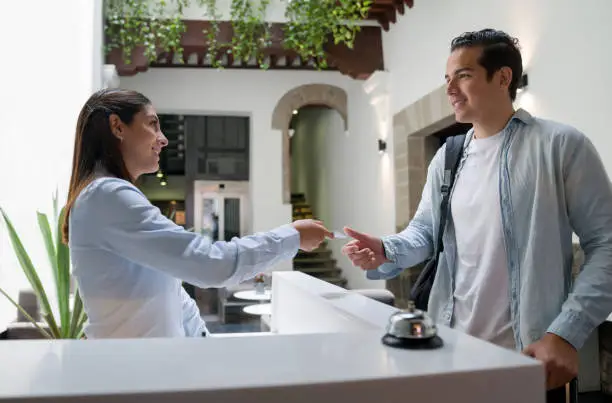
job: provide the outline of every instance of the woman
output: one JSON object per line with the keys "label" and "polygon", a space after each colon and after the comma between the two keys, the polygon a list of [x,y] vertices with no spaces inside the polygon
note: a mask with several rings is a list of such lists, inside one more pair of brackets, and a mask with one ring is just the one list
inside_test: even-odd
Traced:
{"label": "woman", "polygon": [[164,337],[200,336],[208,332],[196,305],[181,287],[182,280],[200,287],[224,287],[245,281],[281,260],[294,258],[299,248],[307,251],[316,248],[325,238],[333,236],[319,221],[301,220],[268,232],[229,241],[212,243],[205,237],[185,230],[162,215],[133,184],[143,174],[156,172],[159,168],[159,154],[168,141],[161,131],[157,115],[149,100],[137,92],[122,90],[103,90],[93,94],[81,110],[77,123],[72,172],[63,231],[64,242],[69,243],[74,272],[88,317],[85,334],[89,338]]}

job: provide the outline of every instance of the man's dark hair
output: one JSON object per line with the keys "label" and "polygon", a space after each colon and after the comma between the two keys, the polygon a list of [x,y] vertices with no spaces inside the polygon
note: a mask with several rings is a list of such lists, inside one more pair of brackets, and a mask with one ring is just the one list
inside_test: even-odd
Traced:
{"label": "man's dark hair", "polygon": [[493,74],[503,67],[509,67],[512,71],[512,79],[509,88],[509,94],[512,100],[515,101],[518,86],[523,73],[522,64],[522,59],[519,47],[519,40],[502,31],[491,29],[485,29],[478,31],[466,32],[452,40],[451,45],[451,52],[461,48],[482,47],[482,54],[477,62],[487,71],[487,79],[492,79]]}

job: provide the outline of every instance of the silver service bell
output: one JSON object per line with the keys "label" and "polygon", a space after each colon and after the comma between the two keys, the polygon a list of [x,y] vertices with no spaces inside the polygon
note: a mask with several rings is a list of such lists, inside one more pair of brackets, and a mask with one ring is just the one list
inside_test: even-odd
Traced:
{"label": "silver service bell", "polygon": [[389,318],[389,322],[387,326],[387,334],[396,338],[416,340],[431,339],[437,335],[437,328],[433,320],[429,317],[427,313],[416,308],[413,302],[409,300],[408,307],[406,310],[396,312]]}

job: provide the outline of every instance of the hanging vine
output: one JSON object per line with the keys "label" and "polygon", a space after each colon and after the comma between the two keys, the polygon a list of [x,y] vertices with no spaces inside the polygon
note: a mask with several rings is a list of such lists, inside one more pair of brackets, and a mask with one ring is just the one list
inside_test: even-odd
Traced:
{"label": "hanging vine", "polygon": [[[183,10],[190,5],[191,0],[105,0],[105,18],[106,52],[121,48],[124,63],[130,64],[135,51],[141,49],[149,62],[156,61],[160,52],[172,52],[181,62],[183,50],[180,41],[186,29],[183,19]],[[327,62],[324,46],[331,37],[335,44],[343,44],[351,48],[360,29],[359,23],[368,13],[372,0],[289,0],[285,14],[287,20],[284,31],[284,44],[286,48],[296,51],[303,60],[313,60],[317,68],[327,68]],[[207,39],[207,56],[214,67],[222,68],[223,59],[218,56],[222,50],[245,63],[253,59],[263,69],[270,68],[266,58],[266,49],[272,45],[271,26],[266,17],[270,0],[231,0],[230,15],[233,31],[232,41],[228,44],[219,43],[219,23],[222,17],[217,9],[216,0],[197,0],[199,5],[206,9],[206,17],[210,24],[203,32]]]}
{"label": "hanging vine", "polygon": [[185,26],[181,18],[188,0],[157,1],[127,0],[105,0],[105,19],[106,51],[109,52],[116,48],[121,49],[125,64],[130,64],[134,49],[140,47],[144,48],[144,54],[149,61],[155,61],[160,50],[167,52],[173,52],[181,57],[182,49],[180,42],[181,37],[185,30]]}
{"label": "hanging vine", "polygon": [[292,0],[288,2],[285,14],[287,21],[285,28],[285,46],[297,52],[302,59],[312,60],[318,68],[327,68],[326,53],[324,47],[331,35],[335,44],[343,44],[350,48],[353,47],[356,35],[360,30],[359,22],[366,16],[373,1],[370,0]]}
{"label": "hanging vine", "polygon": [[202,30],[205,35],[206,35],[208,44],[207,55],[213,67],[220,69],[222,68],[222,60],[219,55],[220,46],[218,42],[218,38],[220,30],[219,27],[219,22],[221,18],[216,5],[216,0],[200,0],[200,5],[206,8],[206,15],[210,25],[209,29]]}
{"label": "hanging vine", "polygon": [[251,0],[232,0],[231,7],[231,17],[233,32],[231,52],[235,59],[239,59],[245,63],[254,58],[259,66],[265,70],[269,67],[265,61],[265,54],[264,49],[270,46],[271,41],[270,24],[265,22],[266,13],[270,0],[260,0],[258,8],[255,8]]}

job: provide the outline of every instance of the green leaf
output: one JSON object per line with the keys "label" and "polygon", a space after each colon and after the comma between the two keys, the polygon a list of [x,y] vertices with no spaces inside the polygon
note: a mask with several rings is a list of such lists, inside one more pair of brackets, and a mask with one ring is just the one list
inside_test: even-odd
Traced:
{"label": "green leaf", "polygon": [[39,277],[33,265],[31,260],[22,243],[11,221],[4,210],[0,207],[0,212],[5,222],[9,235],[10,240],[17,258],[23,271],[40,303],[43,312],[43,316],[47,322],[54,337],[59,338],[60,332],[52,312],[47,295],[43,287]]}
{"label": "green leaf", "polygon": [[80,334],[83,329],[84,323],[86,318],[83,303],[79,292],[77,289],[75,296],[74,304],[70,321],[70,330],[67,336],[69,338],[80,338]]}
{"label": "green leaf", "polygon": [[26,318],[32,323],[43,336],[49,339],[50,339],[54,338],[49,333],[38,324],[36,320],[29,315],[26,310],[22,307],[15,301],[1,288],[0,289],[0,293],[4,295]]}
{"label": "green leaf", "polygon": [[60,316],[62,335],[62,337],[68,337],[70,330],[70,308],[69,304],[70,298],[70,283],[71,279],[70,270],[70,258],[68,246],[62,242],[61,235],[61,224],[65,216],[65,208],[62,207],[56,229],[57,233],[56,242],[57,247],[56,264],[58,276],[57,277],[57,288],[58,304]]}
{"label": "green leaf", "polygon": [[58,276],[56,262],[56,251],[54,242],[53,237],[47,215],[43,213],[37,212],[37,216],[39,228],[44,242],[48,257],[51,268],[53,272],[55,282],[58,283]]}

